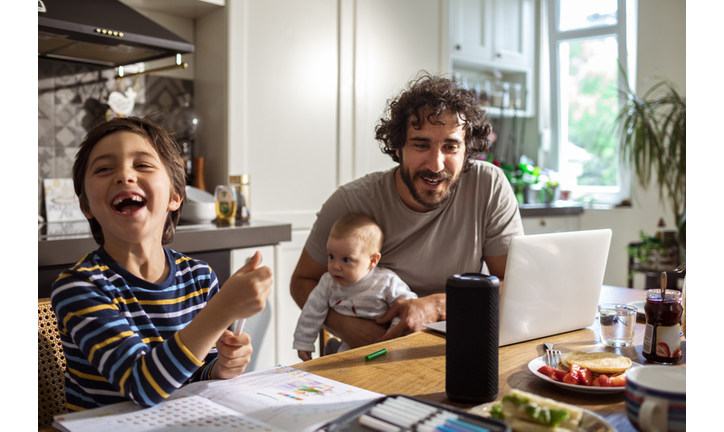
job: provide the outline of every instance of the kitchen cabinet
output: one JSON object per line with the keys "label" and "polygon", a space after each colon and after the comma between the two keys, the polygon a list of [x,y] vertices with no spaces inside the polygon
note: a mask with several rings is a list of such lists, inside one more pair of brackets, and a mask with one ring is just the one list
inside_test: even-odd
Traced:
{"label": "kitchen cabinet", "polygon": [[534,0],[452,0],[453,36],[451,40],[452,47],[451,52],[453,59],[465,60],[472,63],[509,68],[531,68],[533,64],[534,36],[535,26],[533,21],[535,10]]}
{"label": "kitchen cabinet", "polygon": [[[529,116],[533,115],[535,56],[535,4],[533,0],[451,0],[450,46],[451,68],[472,86],[476,80],[483,86],[485,79],[493,83],[496,70],[502,75],[501,82],[510,83],[511,87],[519,83],[525,95],[522,99],[522,106],[515,115],[520,116]],[[491,113],[498,114],[502,108],[494,104],[490,109]],[[511,107],[505,105],[504,111]]]}
{"label": "kitchen cabinet", "polygon": [[522,217],[522,221],[525,235],[529,235],[560,232],[576,231],[580,230],[580,217],[577,215],[566,215],[564,216],[536,216]]}
{"label": "kitchen cabinet", "polygon": [[451,40],[452,47],[451,54],[454,60],[461,60],[482,65],[509,69],[532,68],[534,59],[534,20],[535,6],[532,0],[452,0],[452,16],[453,28]]}
{"label": "kitchen cabinet", "polygon": [[[302,251],[310,230],[293,230],[291,241],[280,244],[276,249],[277,273],[274,278],[284,282],[277,283],[278,290],[275,297],[276,305],[276,328],[277,364],[290,365],[300,362],[297,351],[293,349],[293,337],[301,310],[291,296],[290,289],[290,280]],[[315,343],[316,353],[319,348],[319,339]],[[315,358],[318,354],[312,353]]]}
{"label": "kitchen cabinet", "polygon": [[[251,318],[247,319],[243,331],[251,336],[253,351],[250,362],[247,366],[246,371],[252,371],[265,368],[279,363],[277,361],[275,336],[276,332],[276,297],[279,292],[278,287],[273,287],[264,310]],[[266,266],[276,273],[275,258],[275,246],[264,246],[262,247],[236,249],[231,251],[230,257],[232,273],[243,267],[257,250],[262,254],[262,266]]]}

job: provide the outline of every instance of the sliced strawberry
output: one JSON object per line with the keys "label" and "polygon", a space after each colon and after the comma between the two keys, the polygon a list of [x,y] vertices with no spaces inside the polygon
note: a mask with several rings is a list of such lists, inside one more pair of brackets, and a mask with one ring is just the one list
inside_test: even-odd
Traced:
{"label": "sliced strawberry", "polygon": [[561,381],[567,372],[545,365],[536,370],[540,373],[547,376],[556,381]]}
{"label": "sliced strawberry", "polygon": [[612,377],[610,380],[612,388],[613,387],[625,387],[626,385],[626,376],[624,375],[618,375],[620,376]]}
{"label": "sliced strawberry", "polygon": [[551,379],[555,380],[556,381],[562,382],[564,377],[566,374],[566,372],[562,370],[556,369],[554,369],[552,374],[550,375]]}
{"label": "sliced strawberry", "polygon": [[550,376],[553,372],[554,368],[551,367],[547,365],[543,365],[545,366],[541,366],[537,371],[542,374],[548,376]]}
{"label": "sliced strawberry", "polygon": [[612,385],[611,379],[608,375],[602,374],[597,378],[595,379],[599,381],[599,386],[602,387],[611,387]]}
{"label": "sliced strawberry", "polygon": [[665,358],[671,357],[670,351],[668,346],[667,344],[663,342],[659,342],[656,346],[656,355],[660,357],[667,357]]}
{"label": "sliced strawberry", "polygon": [[592,373],[590,369],[584,368],[582,368],[579,373],[579,380],[582,385],[591,386],[592,384],[593,378]]}
{"label": "sliced strawberry", "polygon": [[567,372],[562,381],[562,382],[570,384],[577,385],[579,384],[579,380],[577,376],[572,374],[569,372],[568,374]]}

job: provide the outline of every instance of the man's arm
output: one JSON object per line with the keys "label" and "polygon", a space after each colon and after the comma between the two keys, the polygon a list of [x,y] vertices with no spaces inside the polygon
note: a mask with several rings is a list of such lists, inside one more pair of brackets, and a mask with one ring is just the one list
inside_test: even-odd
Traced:
{"label": "man's arm", "polygon": [[327,267],[320,264],[311,257],[307,251],[303,248],[300,258],[291,278],[290,287],[290,292],[292,297],[299,307],[303,308],[306,303],[308,297],[313,290],[317,285],[323,274],[327,271]]}
{"label": "man's arm", "polygon": [[503,279],[507,262],[507,253],[506,255],[496,256],[484,256],[484,260],[486,263],[491,276],[492,275],[496,276],[501,280]]}
{"label": "man's arm", "polygon": [[500,280],[499,292],[499,296],[502,295],[503,279],[507,262],[507,253],[506,255],[496,256],[484,256],[484,259],[487,265],[490,275],[497,276]]}
{"label": "man's arm", "polygon": [[[352,348],[370,344],[385,333],[386,327],[377,324],[373,321],[354,317],[343,316],[330,308],[324,325],[334,334],[342,339]],[[327,271],[327,267],[315,261],[304,248],[291,279],[290,288],[291,296],[301,309],[304,305],[311,292],[315,288],[323,274]]]}

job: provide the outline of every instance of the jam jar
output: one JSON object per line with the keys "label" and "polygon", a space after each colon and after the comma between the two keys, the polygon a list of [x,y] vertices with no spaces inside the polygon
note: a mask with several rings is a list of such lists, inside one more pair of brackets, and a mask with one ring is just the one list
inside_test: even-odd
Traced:
{"label": "jam jar", "polygon": [[682,358],[681,344],[681,320],[683,310],[681,292],[677,290],[669,289],[662,293],[662,289],[648,289],[644,308],[646,317],[646,325],[642,353],[645,358],[652,362],[666,364],[677,364]]}

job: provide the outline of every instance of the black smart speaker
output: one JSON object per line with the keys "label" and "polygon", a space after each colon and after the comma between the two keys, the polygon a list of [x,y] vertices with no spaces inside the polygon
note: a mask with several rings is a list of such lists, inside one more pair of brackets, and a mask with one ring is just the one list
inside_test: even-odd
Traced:
{"label": "black smart speaker", "polygon": [[446,392],[449,400],[465,403],[480,403],[493,401],[498,395],[499,305],[499,289],[500,283],[497,277],[474,273],[466,273],[461,275],[457,274],[449,277],[446,283],[447,313],[446,334]]}

